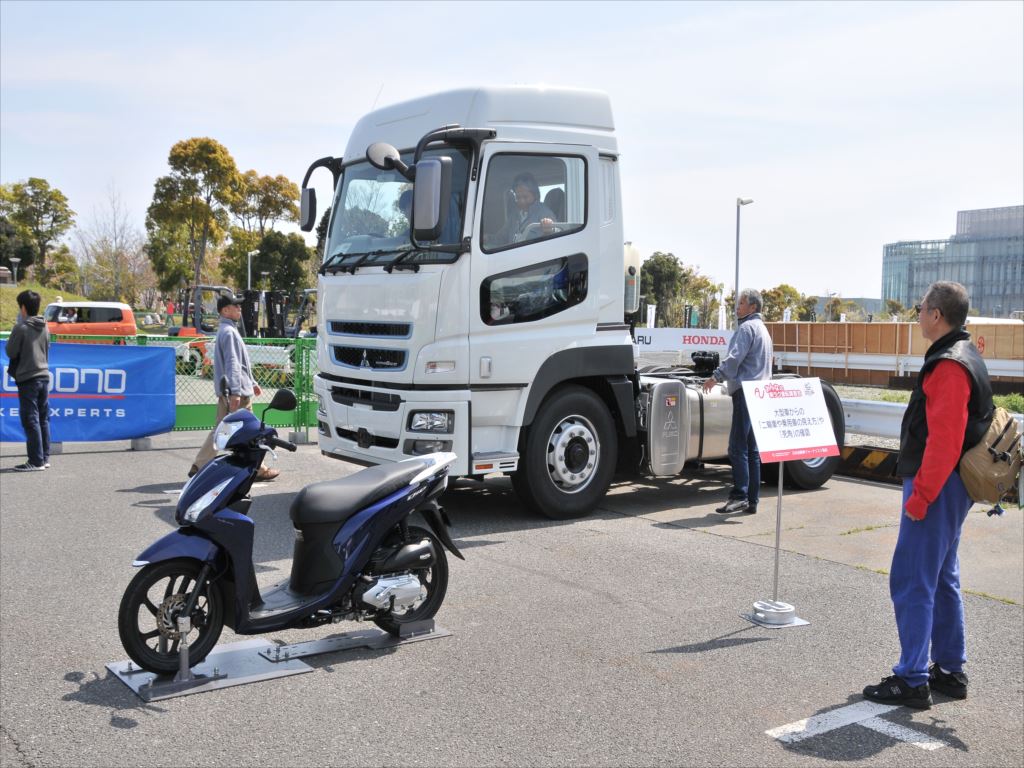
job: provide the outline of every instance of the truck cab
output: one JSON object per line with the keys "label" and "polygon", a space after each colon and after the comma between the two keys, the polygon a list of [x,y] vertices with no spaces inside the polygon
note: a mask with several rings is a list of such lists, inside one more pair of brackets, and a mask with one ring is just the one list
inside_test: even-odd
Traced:
{"label": "truck cab", "polygon": [[[623,312],[623,245],[617,149],[610,102],[604,93],[571,89],[491,88],[452,91],[377,110],[360,120],[352,132],[339,172],[319,286],[318,354],[319,440],[324,453],[363,463],[389,462],[432,451],[454,451],[460,458],[451,471],[458,476],[520,471],[523,432],[552,391],[564,383],[585,380],[609,413],[632,399],[633,351]],[[433,239],[419,240],[401,202],[418,184],[400,170],[435,157],[450,167],[450,182],[432,201],[425,189],[414,197],[414,208],[431,205],[447,208]],[[608,485],[590,447],[601,440],[609,475],[614,465],[615,425],[610,418],[600,425],[577,426],[564,447],[582,463],[570,488]],[[384,142],[396,149],[401,162],[384,171],[366,158],[369,146]],[[633,424],[631,405],[618,419]]]}
{"label": "truck cab", "polygon": [[[634,449],[651,395],[643,393],[626,316],[638,306],[639,254],[624,247],[618,150],[610,101],[602,92],[559,88],[499,87],[449,91],[379,109],[363,117],[354,127],[343,158],[326,157],[312,163],[303,183],[301,227],[308,232],[316,223],[316,191],[306,186],[316,168],[329,168],[335,181],[332,208],[318,286],[317,377],[319,444],[324,455],[375,465],[437,451],[455,452],[454,477],[509,473],[518,494],[534,509],[552,518],[585,516],[605,494],[622,448]],[[681,469],[689,442],[704,447],[724,443],[727,427],[705,437],[704,413],[728,414],[728,396],[700,397],[700,424],[666,431],[657,450],[665,474]],[[682,415],[690,399],[677,380],[674,395],[658,395]]]}

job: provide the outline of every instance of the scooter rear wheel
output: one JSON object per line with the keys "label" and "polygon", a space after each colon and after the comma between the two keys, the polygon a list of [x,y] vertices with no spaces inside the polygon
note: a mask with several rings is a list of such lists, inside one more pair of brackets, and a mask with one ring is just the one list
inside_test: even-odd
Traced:
{"label": "scooter rear wheel", "polygon": [[[181,558],[147,565],[133,578],[122,598],[118,618],[120,639],[130,658],[147,671],[162,674],[177,672],[180,637],[176,622],[194,588],[202,565],[197,560]],[[215,646],[223,628],[223,601],[218,584],[210,584],[200,593],[191,616],[192,629],[187,636],[189,643],[189,662],[192,667],[199,664]]]}
{"label": "scooter rear wheel", "polygon": [[409,526],[409,534],[412,541],[430,540],[435,554],[434,562],[430,566],[413,571],[427,590],[427,596],[421,603],[405,613],[398,614],[385,610],[378,611],[373,620],[376,625],[393,636],[400,636],[402,625],[432,618],[439,610],[445,597],[448,583],[448,563],[443,545],[432,532],[417,526]]}

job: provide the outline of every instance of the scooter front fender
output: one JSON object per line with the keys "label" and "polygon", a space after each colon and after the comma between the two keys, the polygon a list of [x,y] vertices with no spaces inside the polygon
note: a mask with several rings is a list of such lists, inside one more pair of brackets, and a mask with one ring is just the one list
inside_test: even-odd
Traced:
{"label": "scooter front fender", "polygon": [[192,558],[202,562],[212,561],[216,557],[219,547],[206,537],[179,529],[169,533],[146,548],[133,562],[133,566],[138,567],[161,561],[178,558]]}

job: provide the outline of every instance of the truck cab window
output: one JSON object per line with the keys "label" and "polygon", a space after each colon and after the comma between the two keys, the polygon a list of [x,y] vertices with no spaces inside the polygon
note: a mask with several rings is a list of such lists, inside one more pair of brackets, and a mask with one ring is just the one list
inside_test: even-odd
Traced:
{"label": "truck cab window", "polygon": [[576,254],[569,257],[556,259],[503,273],[485,279],[481,285],[481,318],[487,325],[496,325],[536,321],[560,312],[584,301],[587,295],[588,283],[588,267],[586,255]]}
{"label": "truck cab window", "polygon": [[487,173],[482,210],[482,249],[489,253],[582,230],[586,220],[586,163],[582,157],[514,154],[498,154],[491,159]]}
{"label": "truck cab window", "polygon": [[[346,166],[334,200],[329,239],[325,252],[325,260],[340,266],[357,263],[363,266],[385,266],[400,258],[406,263],[428,263],[451,262],[457,258],[456,254],[415,251],[410,238],[410,217],[413,185],[396,171],[380,171],[364,161]],[[443,155],[453,158],[453,179],[448,215],[439,242],[454,243],[461,239],[469,161],[466,150],[450,147],[426,150],[424,157]],[[412,163],[412,151],[402,153],[403,161]]]}

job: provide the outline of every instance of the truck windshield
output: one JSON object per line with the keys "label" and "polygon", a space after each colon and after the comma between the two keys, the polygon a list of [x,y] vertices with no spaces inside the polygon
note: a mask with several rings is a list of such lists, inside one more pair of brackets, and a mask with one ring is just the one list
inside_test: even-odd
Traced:
{"label": "truck windshield", "polygon": [[[410,233],[413,185],[396,171],[380,171],[365,161],[347,166],[334,203],[329,241],[325,251],[324,266],[342,269],[358,266],[384,266],[399,261],[406,264],[449,263],[457,259],[457,254],[436,252],[413,248]],[[440,147],[425,151],[423,157],[449,156],[453,160],[453,176],[449,213],[439,243],[458,243],[461,239],[469,162],[468,151],[452,147]],[[403,161],[412,164],[413,152],[402,153]]]}

